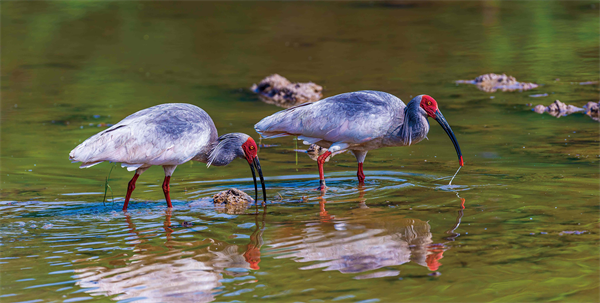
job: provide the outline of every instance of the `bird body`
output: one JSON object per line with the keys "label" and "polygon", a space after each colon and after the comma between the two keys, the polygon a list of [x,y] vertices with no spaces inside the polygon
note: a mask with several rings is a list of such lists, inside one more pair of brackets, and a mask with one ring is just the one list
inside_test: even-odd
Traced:
{"label": "bird body", "polygon": [[203,110],[195,105],[179,103],[167,103],[144,109],[130,115],[111,127],[89,138],[72,150],[69,155],[72,162],[82,162],[81,168],[90,167],[104,161],[119,162],[130,171],[136,170],[136,174],[130,182],[123,210],[127,210],[127,204],[138,176],[151,166],[158,165],[163,166],[165,173],[165,180],[163,184],[163,189],[168,206],[172,207],[169,194],[169,186],[170,178],[177,165],[193,160],[216,166],[226,165],[236,158],[246,158],[255,177],[254,168],[258,170],[265,194],[262,174],[256,153],[257,149],[256,143],[250,136],[240,133],[227,134],[219,137],[215,126],[210,116]]}
{"label": "bird body", "polygon": [[426,138],[429,128],[428,116],[436,119],[448,133],[455,145],[462,166],[462,157],[454,136],[447,123],[437,108],[437,102],[427,95],[421,95],[414,98],[408,104],[404,104],[400,99],[388,93],[376,91],[359,91],[337,95],[312,103],[307,103],[281,111],[265,118],[255,125],[255,129],[263,138],[272,138],[291,135],[296,136],[307,144],[316,144],[323,147],[328,148],[328,152],[320,156],[317,161],[319,166],[322,188],[324,184],[322,169],[322,163],[329,155],[333,155],[349,150],[355,155],[359,164],[358,177],[360,182],[364,182],[364,174],[362,170],[362,164],[369,150],[385,147],[400,146],[406,146],[417,143]]}
{"label": "bird body", "polygon": [[105,161],[119,162],[130,171],[154,165],[180,165],[193,159],[207,164],[209,154],[218,137],[217,130],[211,118],[205,111],[198,107],[190,104],[171,103],[159,105],[144,109],[130,115],[111,127],[91,137],[71,151],[70,158],[75,162],[82,162],[81,167],[89,167]]}
{"label": "bird body", "polygon": [[314,103],[306,103],[274,114],[262,120],[254,126],[257,132],[266,139],[283,135],[291,135],[296,136],[311,144],[317,144],[328,149],[332,144],[348,145],[344,149],[365,151],[382,147],[408,145],[421,141],[430,129],[426,119],[417,115],[405,115],[406,106],[402,100],[388,93],[375,91],[359,91],[333,96]]}

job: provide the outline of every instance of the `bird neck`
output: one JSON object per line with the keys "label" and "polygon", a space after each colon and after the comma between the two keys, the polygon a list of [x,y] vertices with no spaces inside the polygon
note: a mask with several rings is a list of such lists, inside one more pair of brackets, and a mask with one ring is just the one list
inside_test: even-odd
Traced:
{"label": "bird neck", "polygon": [[208,165],[220,166],[224,166],[230,163],[235,159],[239,157],[244,157],[244,153],[241,146],[247,139],[247,135],[236,133],[228,134],[219,137],[218,141],[213,142],[212,148],[208,158]]}
{"label": "bird neck", "polygon": [[230,152],[222,151],[214,154],[214,158],[210,163],[211,166],[223,166],[227,165],[233,161],[237,156]]}
{"label": "bird neck", "polygon": [[419,103],[411,100],[405,108],[403,122],[393,135],[394,140],[396,144],[394,145],[401,145],[406,146],[417,143],[426,138],[429,130],[429,123],[425,111],[421,108]]}

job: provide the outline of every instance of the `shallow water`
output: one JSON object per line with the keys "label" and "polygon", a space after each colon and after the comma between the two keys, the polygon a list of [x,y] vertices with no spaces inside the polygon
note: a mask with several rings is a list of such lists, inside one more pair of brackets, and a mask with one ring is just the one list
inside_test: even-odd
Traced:
{"label": "shallow water", "polygon": [[[528,103],[548,105],[556,99],[578,106],[598,100],[599,84],[579,85],[599,78],[598,4],[594,2],[491,2],[351,3],[58,2],[2,3],[1,203],[0,302],[80,301],[85,300],[218,302],[267,300],[276,302],[519,301],[597,301],[599,256],[599,124],[581,113],[559,118],[533,113]],[[434,97],[456,134],[466,163],[451,185],[447,185],[458,165],[450,140],[434,121],[427,140],[413,146],[370,151],[365,163],[366,185],[358,188],[354,158],[348,154],[336,155],[325,167],[328,189],[324,197],[316,190],[318,177],[315,162],[299,152],[292,137],[268,140],[259,152],[270,200],[266,208],[251,208],[243,215],[228,214],[212,205],[210,196],[233,186],[252,194],[251,173],[242,159],[227,166],[206,168],[201,162],[178,166],[170,186],[175,208],[168,212],[161,192],[162,168],[151,168],[140,177],[127,215],[120,211],[131,172],[115,168],[110,176],[107,202],[103,203],[104,182],[113,164],[105,163],[83,171],[68,161],[68,152],[81,141],[139,109],[166,102],[188,102],[203,107],[212,117],[220,133],[245,132],[259,139],[251,126],[281,108],[261,102],[248,88],[273,72],[295,81],[312,81],[325,87],[324,96],[364,89],[384,90],[408,102],[412,96],[425,93]],[[543,84],[528,92],[484,92],[471,85],[456,85],[453,81],[492,72],[510,74],[522,81]]]}

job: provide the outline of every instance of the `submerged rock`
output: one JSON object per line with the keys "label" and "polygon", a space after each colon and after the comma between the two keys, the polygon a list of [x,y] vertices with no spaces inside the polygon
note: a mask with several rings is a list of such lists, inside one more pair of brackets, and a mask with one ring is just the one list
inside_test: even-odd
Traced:
{"label": "submerged rock", "polygon": [[498,90],[505,91],[514,91],[518,90],[521,91],[528,90],[536,88],[540,85],[533,83],[518,82],[515,77],[504,74],[499,75],[499,74],[490,73],[479,76],[473,80],[459,80],[455,82],[458,83],[475,84],[480,90],[491,93]]}
{"label": "submerged rock", "polygon": [[567,115],[576,112],[583,111],[583,108],[579,108],[572,105],[568,105],[559,101],[560,100],[555,100],[555,102],[551,104],[547,107],[547,111],[551,114],[555,116],[562,115]]}
{"label": "submerged rock", "polygon": [[568,235],[578,235],[586,233],[588,231],[561,231],[559,234],[559,236]]}
{"label": "submerged rock", "polygon": [[542,104],[535,106],[532,110],[537,113],[541,114],[545,112],[557,118],[579,112],[584,112],[593,119],[597,121],[599,120],[599,112],[600,102],[589,102],[582,108],[577,107],[572,105],[568,105],[556,99],[553,103],[546,107]]}
{"label": "submerged rock", "polygon": [[533,111],[535,111],[537,113],[541,114],[545,112],[546,111],[546,107],[540,104],[540,105],[535,106],[533,109]]}
{"label": "submerged rock", "polygon": [[231,189],[224,191],[218,193],[213,196],[213,200],[218,210],[225,212],[228,214],[239,214],[244,213],[247,208],[254,202],[254,199],[244,192],[240,190],[235,188],[231,188]]}
{"label": "submerged rock", "polygon": [[589,116],[593,119],[597,121],[600,119],[599,114],[600,102],[596,103],[597,102],[589,102],[584,106],[585,112],[585,114]]}
{"label": "submerged rock", "polygon": [[244,192],[240,190],[235,188],[231,188],[231,189],[224,191],[218,193],[213,196],[214,203],[226,203],[231,204],[250,203],[255,201],[249,195]]}
{"label": "submerged rock", "polygon": [[264,102],[286,108],[308,102],[313,102],[321,100],[323,87],[311,82],[305,83],[292,83],[284,77],[277,74],[273,74],[265,78],[258,84],[253,84],[251,90],[259,95]]}

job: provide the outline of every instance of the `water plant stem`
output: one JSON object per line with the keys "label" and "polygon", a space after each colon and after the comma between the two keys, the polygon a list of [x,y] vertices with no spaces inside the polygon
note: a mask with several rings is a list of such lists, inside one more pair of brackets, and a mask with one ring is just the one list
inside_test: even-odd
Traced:
{"label": "water plant stem", "polygon": [[112,165],[108,175],[105,179],[104,190],[103,204],[105,205],[106,197],[108,189],[110,189],[112,198],[112,202],[114,203],[114,194],[108,182],[112,171],[116,164],[116,163]]}

